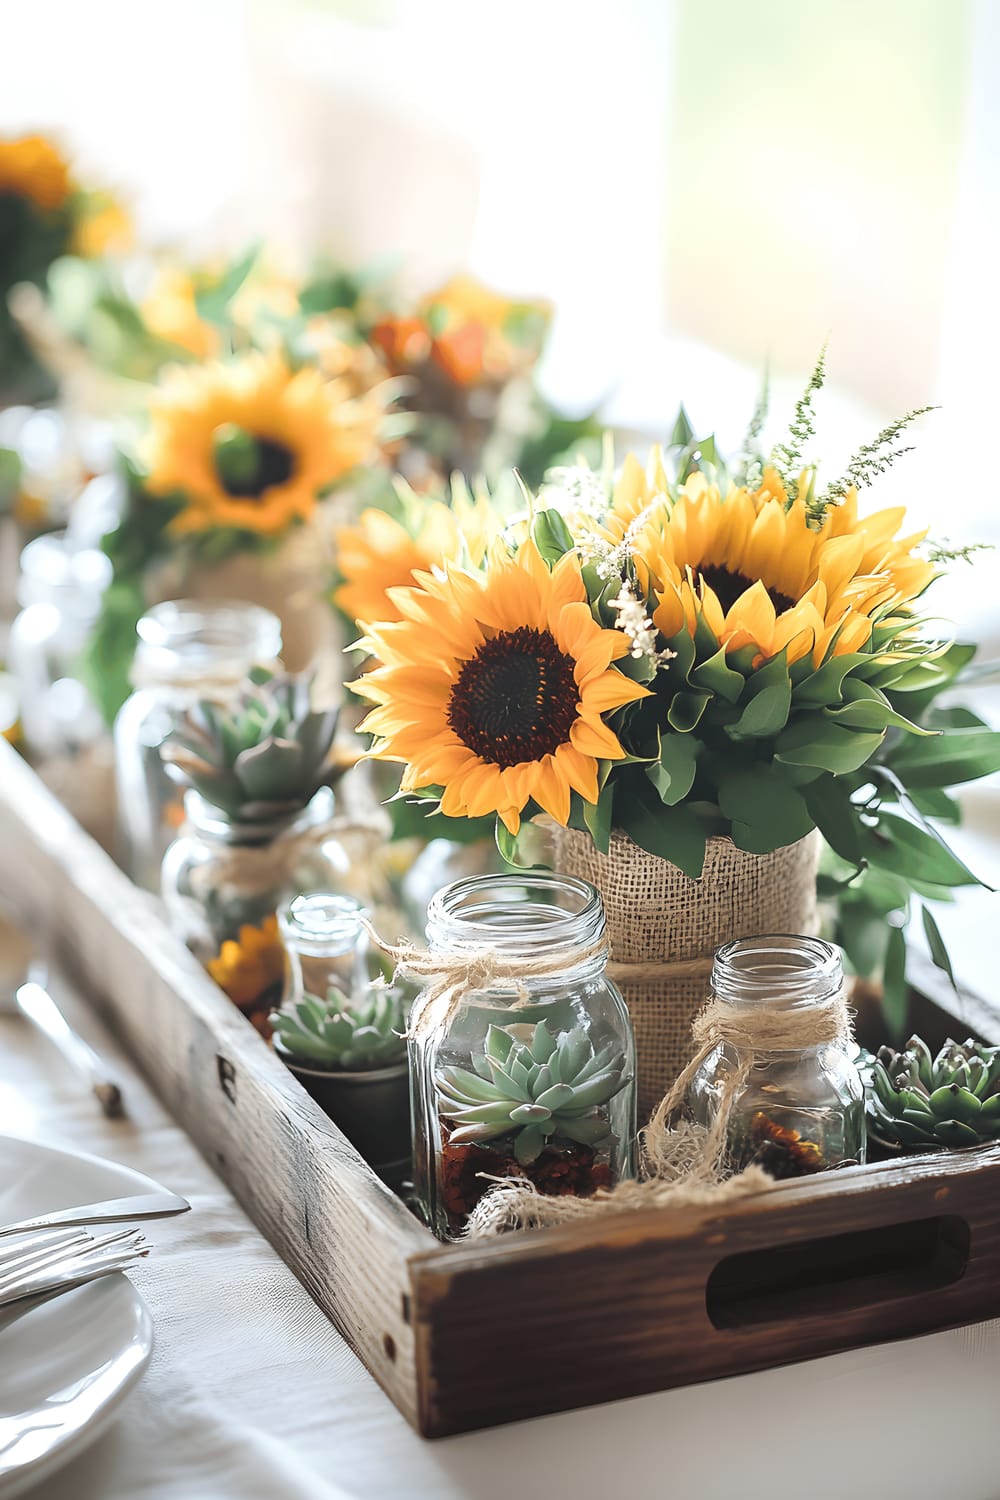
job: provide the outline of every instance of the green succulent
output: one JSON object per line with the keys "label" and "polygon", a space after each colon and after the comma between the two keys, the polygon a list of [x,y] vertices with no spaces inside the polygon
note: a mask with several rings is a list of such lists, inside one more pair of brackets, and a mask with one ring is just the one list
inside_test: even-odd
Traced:
{"label": "green succulent", "polygon": [[334,987],[329,990],[326,1000],[307,994],[289,1009],[276,1011],[269,1017],[274,1032],[293,1059],[333,1070],[371,1070],[397,1064],[406,1058],[406,1044],[401,1034],[404,1029],[403,1003],[398,992],[374,985],[363,1003],[355,1007],[350,1006],[345,996]]}
{"label": "green succulent", "polygon": [[612,1042],[596,1053],[584,1027],[554,1034],[542,1020],[533,1029],[530,1041],[518,1041],[510,1030],[490,1025],[483,1052],[471,1058],[474,1072],[451,1065],[440,1070],[436,1080],[442,1116],[456,1124],[450,1138],[453,1143],[484,1141],[513,1134],[515,1159],[523,1165],[531,1164],[554,1136],[600,1149],[615,1140],[603,1107],[629,1082],[625,1056]]}
{"label": "green succulent", "polygon": [[212,806],[237,823],[258,823],[286,817],[306,806],[317,790],[331,780],[330,755],[338,717],[338,709],[314,710],[311,704],[312,675],[281,675],[259,667],[248,676],[235,701],[224,706],[203,699],[179,718],[162,754],[175,778],[188,783]]}
{"label": "green succulent", "polygon": [[984,1046],[970,1039],[961,1044],[949,1039],[934,1058],[921,1038],[912,1035],[901,1052],[884,1045],[875,1056],[863,1054],[859,1065],[865,1083],[866,1111],[870,1133],[884,1143],[918,1148],[970,1146],[1000,1139],[1000,1047]]}

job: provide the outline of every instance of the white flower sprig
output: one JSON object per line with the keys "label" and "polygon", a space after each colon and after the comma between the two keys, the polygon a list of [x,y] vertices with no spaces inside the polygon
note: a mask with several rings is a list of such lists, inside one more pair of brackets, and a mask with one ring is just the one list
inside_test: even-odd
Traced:
{"label": "white flower sprig", "polygon": [[617,614],[616,627],[626,635],[630,643],[629,655],[636,660],[646,658],[657,668],[675,658],[677,653],[670,648],[657,648],[658,631],[644,604],[627,580],[623,580],[618,597],[608,601]]}

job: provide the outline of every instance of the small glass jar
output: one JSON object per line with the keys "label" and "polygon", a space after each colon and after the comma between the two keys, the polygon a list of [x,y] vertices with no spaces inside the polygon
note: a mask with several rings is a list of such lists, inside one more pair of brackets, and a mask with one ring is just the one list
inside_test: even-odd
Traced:
{"label": "small glass jar", "polygon": [[542,1194],[587,1196],[632,1175],[635,1127],[634,1043],[625,1002],[605,973],[603,904],[595,888],[582,881],[543,872],[469,877],[445,887],[430,902],[426,932],[431,952],[464,957],[491,950],[508,965],[563,952],[565,961],[554,974],[502,979],[482,989],[464,991],[449,1018],[419,1032],[410,1042],[415,1191],[428,1223],[441,1238],[455,1238],[494,1177],[527,1177]]}
{"label": "small glass jar", "polygon": [[278,925],[286,956],[286,968],[283,1004],[288,1005],[306,995],[313,995],[325,1001],[331,988],[341,993],[350,1007],[367,991],[369,940],[360,920],[364,908],[356,900],[324,891],[298,895],[278,912]]}
{"label": "small glass jar", "polygon": [[22,731],[27,751],[40,760],[76,754],[101,740],[105,732],[102,717],[82,677],[83,657],[100,609],[102,593],[110,580],[111,563],[102,552],[69,548],[62,532],[37,537],[22,550],[18,597],[22,608],[11,626],[8,651],[11,670],[18,683]]}
{"label": "small glass jar", "polygon": [[137,624],[138,644],[131,674],[135,690],[120,710],[113,729],[121,864],[135,882],[150,890],[158,889],[163,856],[183,821],[183,799],[177,785],[166,773],[161,752],[178,716],[200,698],[223,703],[239,686],[252,666],[273,666],[281,651],[281,625],[274,613],[243,602],[170,601],[153,607]]}
{"label": "small glass jar", "polygon": [[236,824],[190,789],[184,797],[186,824],[163,858],[161,890],[174,929],[226,993],[265,1035],[269,1033],[268,1015],[281,998],[286,974],[276,912],[296,895],[307,891],[343,891],[351,878],[351,858],[342,843],[332,835],[333,794],[324,787],[299,813],[263,824]]}
{"label": "small glass jar", "polygon": [[[705,1059],[692,1081],[690,1100],[695,1120],[708,1128],[715,1120],[732,1071],[749,1062],[749,1074],[732,1102],[727,1133],[729,1164],[736,1172],[755,1162],[777,1178],[790,1178],[866,1161],[866,1138],[863,1085],[845,1044],[834,1042],[793,1050],[756,1051],[748,1059],[730,1042],[723,1042]],[[820,939],[794,935],[771,935],[738,939],[716,951],[711,980],[711,996],[733,1007],[800,1013],[830,1005],[842,990],[844,981],[840,950]]]}

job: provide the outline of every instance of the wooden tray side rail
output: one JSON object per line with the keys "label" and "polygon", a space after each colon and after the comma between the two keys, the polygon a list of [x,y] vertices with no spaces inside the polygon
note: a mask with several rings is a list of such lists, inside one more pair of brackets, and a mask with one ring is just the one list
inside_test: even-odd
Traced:
{"label": "wooden tray side rail", "polygon": [[586,1227],[544,1231],[434,1253],[413,1260],[422,1431],[437,1435],[736,1374],[1000,1315],[1000,1147],[988,1146],[946,1157],[930,1156],[876,1164],[785,1185],[719,1210],[665,1210],[597,1220]]}
{"label": "wooden tray side rail", "polygon": [[872,1165],[787,1184],[721,1209],[658,1211],[594,1218],[574,1227],[441,1247],[384,1186],[170,932],[154,899],[138,891],[0,740],[0,892],[19,908],[41,945],[46,941],[130,1050],[167,1105],[403,1413],[429,1437],[733,1374],[1000,1315],[1000,1146]]}
{"label": "wooden tray side rail", "polygon": [[41,948],[45,944],[128,1048],[163,1100],[234,1194],[407,1417],[416,1421],[417,1399],[407,1260],[410,1253],[432,1249],[436,1242],[383,1184],[169,930],[154,898],[137,889],[62,807],[14,752],[0,740],[0,892],[26,919]]}

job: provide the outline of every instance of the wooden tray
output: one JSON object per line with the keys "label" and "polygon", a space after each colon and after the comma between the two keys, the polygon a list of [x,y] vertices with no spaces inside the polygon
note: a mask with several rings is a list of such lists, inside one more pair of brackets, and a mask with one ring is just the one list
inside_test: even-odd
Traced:
{"label": "wooden tray", "polygon": [[[1000,1315],[1000,1146],[903,1159],[792,1182],[726,1208],[643,1212],[476,1244],[441,1246],[383,1185],[166,927],[155,900],[134,887],[4,743],[0,742],[0,891],[15,902],[129,1048],[176,1117],[406,1417],[429,1438],[798,1360]],[[920,1022],[999,1039],[997,1018],[968,997],[965,1020],[929,1010]]]}

